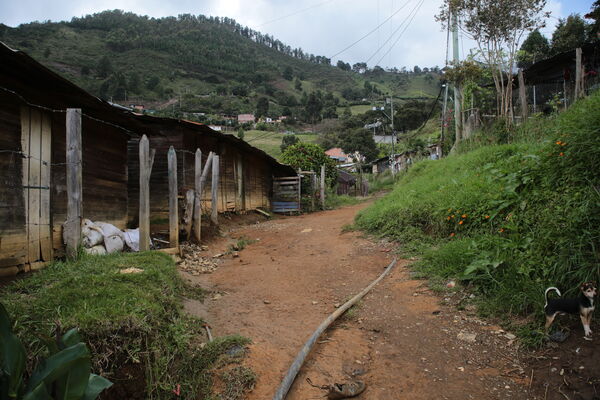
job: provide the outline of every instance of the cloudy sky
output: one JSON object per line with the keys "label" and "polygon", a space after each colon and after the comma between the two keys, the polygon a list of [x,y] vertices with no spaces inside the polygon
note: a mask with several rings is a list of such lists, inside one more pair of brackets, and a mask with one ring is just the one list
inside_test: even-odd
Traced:
{"label": "cloudy sky", "polygon": [[[350,62],[368,61],[370,67],[377,64],[386,67],[444,65],[446,36],[434,18],[443,0],[299,0],[295,1],[279,0],[93,0],[86,1],[74,0],[49,1],[45,0],[19,0],[15,1],[0,1],[0,22],[12,26],[33,21],[58,21],[110,9],[121,9],[153,17],[174,16],[184,13],[232,17],[240,23],[262,32],[270,34],[293,47],[299,47],[308,52]],[[593,0],[547,0],[547,10],[553,12],[543,32],[549,37],[558,19],[573,13],[585,14],[590,10]],[[470,42],[464,38],[461,44],[461,55],[469,52]],[[373,32],[357,44],[342,52],[346,48],[372,31]]]}

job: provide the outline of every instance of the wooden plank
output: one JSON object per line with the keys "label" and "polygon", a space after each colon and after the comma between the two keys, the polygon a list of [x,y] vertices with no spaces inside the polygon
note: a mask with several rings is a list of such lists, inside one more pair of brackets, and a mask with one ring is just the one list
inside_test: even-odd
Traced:
{"label": "wooden plank", "polygon": [[521,111],[522,123],[526,122],[528,115],[528,108],[525,83],[522,69],[519,69],[518,73],[519,91],[519,96],[521,107]]}
{"label": "wooden plank", "polygon": [[64,233],[67,255],[70,259],[75,259],[78,253],[78,249],[81,242],[82,195],[82,153],[81,130],[81,109],[68,108],[66,115],[66,138],[67,186],[67,219],[64,225]]}
{"label": "wooden plank", "polygon": [[29,234],[28,243],[28,257],[30,263],[41,260],[40,237],[40,198],[41,189],[39,189],[41,182],[41,112],[37,109],[31,108],[30,114],[29,173],[28,189],[29,193],[28,200],[28,222],[27,220]]}
{"label": "wooden plank", "polygon": [[178,207],[178,202],[177,197],[178,193],[177,184],[177,158],[175,150],[173,146],[170,146],[168,153],[168,169],[169,191],[169,238],[170,246],[177,249],[179,245],[179,230]]}
{"label": "wooden plank", "polygon": [[189,240],[191,239],[191,234],[193,221],[194,205],[194,200],[195,196],[194,194],[194,190],[190,189],[186,193],[185,201],[184,223],[184,227],[186,234],[186,239]]}
{"label": "wooden plank", "polygon": [[320,184],[321,206],[324,211],[325,209],[325,165],[322,165],[321,168],[321,186]]}
{"label": "wooden plank", "polygon": [[202,166],[202,154],[200,149],[198,148],[195,153],[195,180],[194,178],[196,194],[195,195],[194,220],[194,236],[199,244],[201,241],[201,202],[202,190],[201,186]]}
{"label": "wooden plank", "polygon": [[155,154],[155,150],[150,151],[148,138],[145,134],[140,141],[139,146],[140,176],[140,197],[139,218],[140,240],[140,251],[148,251],[150,248],[150,215],[149,182],[150,177]]}
{"label": "wooden plank", "polygon": [[583,96],[583,88],[582,81],[583,77],[582,70],[582,48],[576,48],[576,66],[575,71],[576,69],[575,86],[575,100],[576,100]]}
{"label": "wooden plank", "polygon": [[[22,167],[22,180],[24,199],[25,218],[26,240],[27,244],[29,241],[29,196],[29,190],[27,187],[29,184],[29,174],[30,130],[30,107],[24,106],[21,109],[21,150],[24,156]],[[27,247],[26,250],[25,262],[29,262],[29,255]]]}
{"label": "wooden plank", "polygon": [[[214,155],[214,153],[210,152],[205,163],[199,182],[198,193],[199,193],[198,198],[198,204],[201,204],[203,192],[205,187],[208,174],[212,167]],[[199,221],[201,221],[201,215],[199,217]],[[198,212],[201,214],[201,208]]]}
{"label": "wooden plank", "polygon": [[243,159],[243,155],[239,154],[236,160],[236,171],[235,169],[236,177],[236,211],[242,211],[246,209],[245,200],[244,177]]}
{"label": "wooden plank", "polygon": [[40,235],[41,259],[44,261],[50,261],[53,257],[53,251],[51,231],[50,208],[51,162],[51,116],[47,113],[42,113],[41,140],[41,186],[49,189],[40,189]]}
{"label": "wooden plank", "polygon": [[211,193],[211,203],[212,207],[211,214],[211,221],[216,225],[218,225],[218,208],[217,197],[218,193],[219,173],[219,156],[214,154],[212,165],[212,170]]}

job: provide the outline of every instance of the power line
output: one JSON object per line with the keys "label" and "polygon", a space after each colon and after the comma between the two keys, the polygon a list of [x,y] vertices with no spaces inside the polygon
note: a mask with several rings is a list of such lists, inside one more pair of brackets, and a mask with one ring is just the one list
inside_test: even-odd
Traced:
{"label": "power line", "polygon": [[378,25],[373,29],[363,36],[342,50],[338,52],[330,57],[332,59],[337,56],[343,53],[357,44],[376,31],[383,25],[401,11],[405,6],[409,4],[412,0],[408,0],[405,4],[392,14],[385,20]]}
{"label": "power line", "polygon": [[416,8],[416,10],[410,19],[410,20],[398,37],[387,52],[380,58],[376,64],[377,65],[381,62],[386,55],[390,53],[393,48],[398,42],[401,38],[404,33],[410,25],[418,12],[420,8],[423,4],[425,0],[422,0]]}
{"label": "power line", "polygon": [[[418,2],[417,4],[401,23],[390,35],[384,43],[380,46],[378,48],[366,61],[367,64],[377,53],[382,50],[385,46],[402,27],[408,20],[410,16],[415,10],[418,5]],[[391,45],[386,54],[386,55],[391,52],[392,47]]]}
{"label": "power line", "polygon": [[291,17],[310,10],[324,5],[332,2],[336,0],[327,0],[322,2],[294,12],[274,19],[268,21],[256,26],[256,28],[259,28],[266,25],[282,20],[286,18]]}

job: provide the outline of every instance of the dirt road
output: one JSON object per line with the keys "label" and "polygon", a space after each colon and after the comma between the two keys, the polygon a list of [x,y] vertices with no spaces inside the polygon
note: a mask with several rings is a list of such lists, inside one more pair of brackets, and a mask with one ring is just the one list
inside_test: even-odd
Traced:
{"label": "dirt road", "polygon": [[[519,361],[513,335],[476,318],[473,312],[444,305],[444,300],[430,292],[425,281],[411,279],[406,260],[401,260],[393,271],[353,310],[324,335],[308,358],[287,399],[302,400],[323,398],[325,392],[308,384],[307,376],[316,386],[342,382],[353,376],[366,382],[368,388],[358,399],[528,399],[529,376]],[[258,375],[256,387],[246,397],[252,400],[271,399],[289,365],[305,341],[324,318],[378,276],[393,257],[392,244],[366,239],[356,232],[342,232],[345,225],[352,223],[355,215],[364,204],[296,217],[288,217],[236,229],[229,233],[230,237],[257,240],[239,253],[239,257],[228,257],[213,273],[190,278],[217,294],[204,303],[188,302],[187,309],[209,321],[215,335],[241,334],[253,340],[246,362]],[[227,243],[225,239],[211,245],[209,252],[222,252]]]}

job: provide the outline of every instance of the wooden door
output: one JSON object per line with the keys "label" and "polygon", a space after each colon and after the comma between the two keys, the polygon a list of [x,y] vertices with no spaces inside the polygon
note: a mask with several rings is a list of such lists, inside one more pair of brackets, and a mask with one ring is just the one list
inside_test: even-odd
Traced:
{"label": "wooden door", "polygon": [[38,109],[25,106],[21,110],[21,140],[23,155],[23,187],[25,210],[25,218],[27,237],[26,263],[31,264],[52,260],[52,250],[50,210],[51,133],[51,119],[49,114]]}

